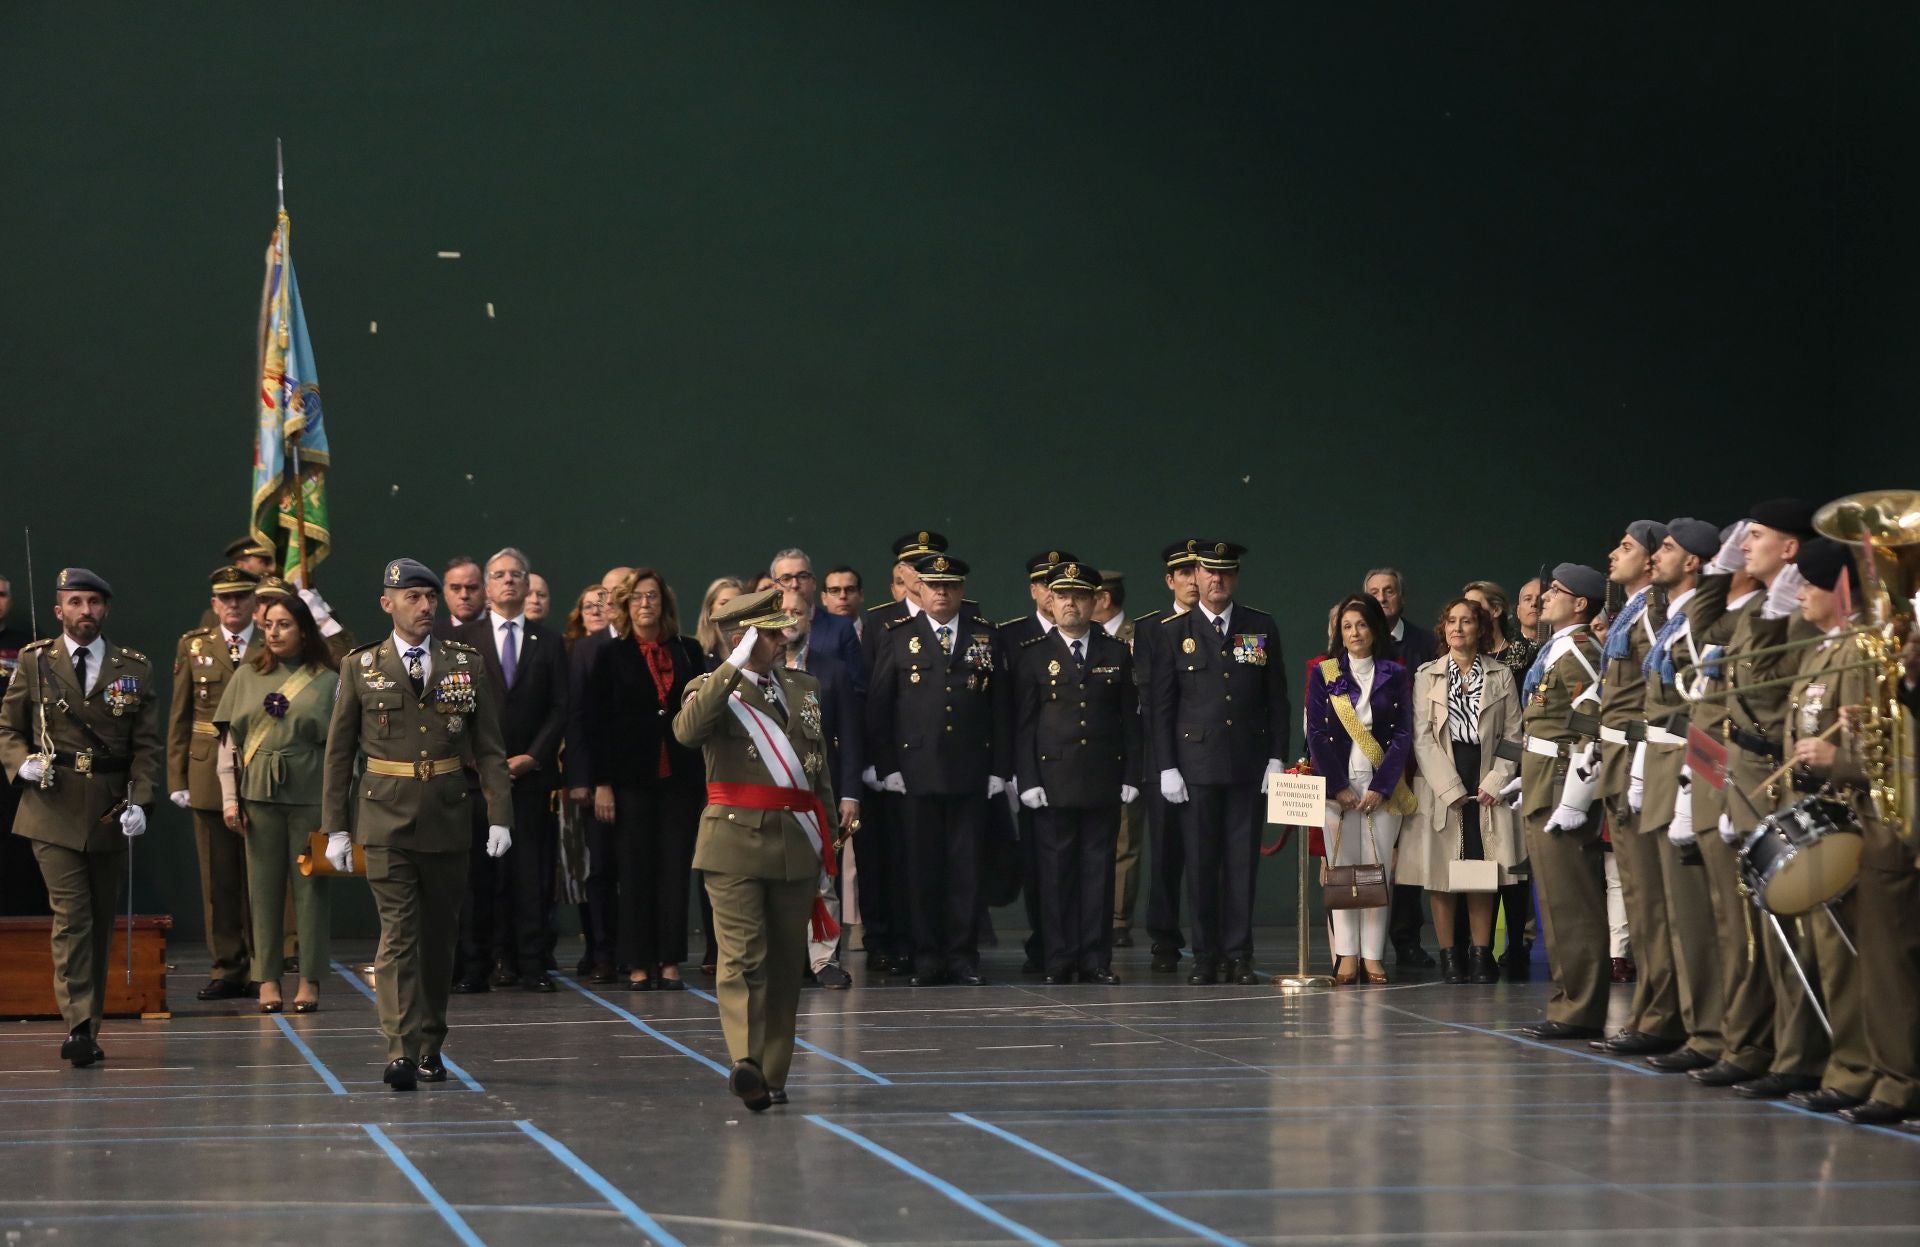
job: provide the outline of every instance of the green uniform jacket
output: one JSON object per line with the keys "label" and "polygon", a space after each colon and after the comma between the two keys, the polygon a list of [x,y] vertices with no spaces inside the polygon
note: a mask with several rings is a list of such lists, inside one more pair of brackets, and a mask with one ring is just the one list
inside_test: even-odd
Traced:
{"label": "green uniform jacket", "polygon": [[[1662,729],[1684,738],[1696,707],[1684,693],[1697,677],[1691,670],[1710,643],[1710,638],[1726,613],[1726,593],[1732,577],[1718,574],[1700,577],[1681,609],[1688,623],[1672,640],[1669,652],[1676,670],[1676,683],[1666,684],[1655,671],[1645,686],[1645,720],[1647,727]],[[1685,744],[1648,744],[1644,814],[1652,821],[1648,827],[1667,826],[1676,807],[1680,774],[1685,762]]]}
{"label": "green uniform jacket", "polygon": [[[188,791],[190,808],[211,811],[221,810],[222,796],[217,771],[217,734],[212,719],[237,665],[229,658],[226,642],[217,626],[188,631],[178,642],[172,671],[173,685],[166,754],[166,780],[169,792]],[[263,642],[259,627],[254,627],[240,662],[247,663],[259,654]]]}
{"label": "green uniform jacket", "polygon": [[[350,653],[343,666],[327,742],[323,785],[322,830],[348,830],[349,802],[358,786],[357,822],[352,825],[358,843],[424,852],[466,851],[473,836],[468,804],[468,771],[477,772],[490,824],[512,828],[512,802],[498,717],[498,695],[488,681],[480,653],[461,642],[429,640],[430,677],[421,697],[415,696],[402,659],[389,636]],[[353,772],[357,754],[370,760],[414,764],[458,757],[466,766],[430,779]]]}
{"label": "green uniform jacket", "polygon": [[236,673],[216,710],[213,722],[231,735],[236,756],[238,796],[244,801],[317,806],[321,799],[325,752],[339,675],[315,666],[313,678],[294,696],[281,717],[275,718],[265,710],[266,695],[283,690],[298,670],[283,663],[264,675],[249,667]]}
{"label": "green uniform jacket", "polygon": [[[1576,700],[1590,691],[1594,678],[1570,649],[1552,663],[1522,711],[1522,737],[1532,737],[1562,746],[1560,757],[1551,757],[1528,750],[1522,753],[1522,815],[1529,816],[1552,811],[1560,802],[1572,754],[1577,754],[1590,740],[1572,727],[1569,720]],[[1597,671],[1602,654],[1584,625],[1573,634],[1574,644]]]}
{"label": "green uniform jacket", "polygon": [[[1600,709],[1601,724],[1606,728],[1623,729],[1644,722],[1646,682],[1641,667],[1657,632],[1653,619],[1655,604],[1651,600],[1632,623],[1627,657],[1610,663],[1602,673],[1604,680]],[[1602,768],[1597,793],[1602,798],[1625,794],[1629,788],[1632,759],[1638,744],[1630,739],[1625,745],[1603,740],[1600,746]]]}
{"label": "green uniform jacket", "polygon": [[[810,844],[797,816],[789,811],[748,809],[708,804],[701,816],[693,868],[713,873],[793,882],[817,879],[822,869],[821,857]],[[728,699],[736,690],[750,707],[773,715],[759,688],[730,663],[723,662],[717,669],[690,682],[673,725],[675,737],[687,747],[703,749],[708,782],[768,785],[774,783],[746,728],[728,708]],[[785,731],[832,823],[838,814],[827,766],[827,743],[822,731],[819,682],[806,672],[781,667],[774,670],[790,714]],[[821,829],[830,842],[835,833],[832,825]]]}
{"label": "green uniform jacket", "polygon": [[[24,785],[14,827],[15,834],[78,851],[106,852],[121,849],[125,842],[117,819],[99,820],[122,799],[152,810],[160,777],[161,745],[153,665],[145,655],[106,642],[101,674],[91,695],[83,696],[65,644],[57,638],[35,642],[21,650],[19,666],[0,703],[0,762],[12,781],[28,756],[40,750],[38,706],[42,697],[42,654],[51,677],[45,718],[54,751],[65,754],[99,749],[74,720],[82,721],[107,745],[113,756],[131,759],[130,772],[82,776],[67,764],[54,767],[55,785],[46,791],[34,784]],[[57,703],[64,701],[70,710],[62,712]]]}
{"label": "green uniform jacket", "polygon": [[[1797,611],[1786,617],[1770,620],[1763,617],[1764,589],[1743,607],[1736,618],[1723,666],[1729,681],[1726,722],[1732,727],[1777,744],[1782,742],[1790,686],[1781,682],[1760,689],[1753,686],[1794,673],[1805,657],[1805,649],[1754,655],[1756,651],[1811,637],[1814,631]],[[1729,739],[1729,785],[1748,793],[1778,765],[1779,759],[1745,751]],[[1740,829],[1751,828],[1756,820],[1747,802],[1729,795],[1727,811]],[[1772,792],[1755,795],[1751,800],[1761,815],[1774,811],[1788,790],[1777,782]]]}

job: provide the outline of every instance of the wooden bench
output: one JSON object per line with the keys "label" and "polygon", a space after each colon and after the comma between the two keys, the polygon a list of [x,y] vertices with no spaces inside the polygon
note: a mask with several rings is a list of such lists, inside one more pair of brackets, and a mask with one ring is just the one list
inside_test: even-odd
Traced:
{"label": "wooden bench", "polygon": [[[127,982],[126,916],[115,919],[112,950],[108,963],[106,1016],[160,1019],[171,1017],[166,1000],[167,934],[173,924],[170,915],[133,917],[132,983]],[[0,918],[0,1020],[56,1018],[60,1016],[54,993],[50,916]]]}

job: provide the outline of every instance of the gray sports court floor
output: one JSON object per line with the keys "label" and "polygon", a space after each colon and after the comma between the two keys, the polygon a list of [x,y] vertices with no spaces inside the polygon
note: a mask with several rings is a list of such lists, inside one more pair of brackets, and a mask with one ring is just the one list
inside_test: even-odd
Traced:
{"label": "gray sports court floor", "polygon": [[[513,992],[455,999],[447,1084],[400,1096],[378,1084],[383,1048],[358,981],[331,975],[320,1014],[277,1018],[192,1002],[195,974],[176,979],[173,1021],[108,1024],[106,1065],[76,1072],[57,1061],[57,1026],[25,1022],[0,1030],[0,1222],[5,1244],[488,1244],[1063,1243],[1912,1243],[1920,1239],[1920,1138],[1741,1100],[1569,1045],[1533,1045],[1510,1032],[1537,1015],[1543,984],[1453,987],[1418,980],[1294,999],[1267,988],[1192,988],[1146,971],[1144,950],[1120,954],[1123,988],[1043,988],[1017,974],[1006,944],[989,961],[990,987],[807,992],[790,1106],[753,1117],[724,1093],[725,1052],[710,997],[568,989],[548,998]],[[369,950],[348,945],[338,965],[356,966]]]}

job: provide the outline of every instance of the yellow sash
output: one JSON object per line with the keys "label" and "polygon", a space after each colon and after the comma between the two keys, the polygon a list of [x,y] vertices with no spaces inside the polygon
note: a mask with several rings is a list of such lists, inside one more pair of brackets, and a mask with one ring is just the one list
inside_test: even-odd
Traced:
{"label": "yellow sash", "polygon": [[[1345,695],[1329,692],[1329,699],[1346,732],[1376,769],[1384,759],[1386,753],[1365,723],[1361,721],[1353,704]],[[1407,784],[1403,772],[1392,795],[1383,803],[1387,812],[1409,816],[1417,811],[1417,800]],[[1324,659],[1320,666],[1320,672],[1329,689],[1340,674],[1337,659]]]}
{"label": "yellow sash", "polygon": [[[290,714],[292,704],[299,695],[314,682],[322,668],[309,663],[283,683],[277,691],[288,700]],[[264,728],[250,731],[242,756],[242,766],[250,765],[268,737],[276,734],[275,729],[284,725],[284,716],[279,720],[270,720]]]}

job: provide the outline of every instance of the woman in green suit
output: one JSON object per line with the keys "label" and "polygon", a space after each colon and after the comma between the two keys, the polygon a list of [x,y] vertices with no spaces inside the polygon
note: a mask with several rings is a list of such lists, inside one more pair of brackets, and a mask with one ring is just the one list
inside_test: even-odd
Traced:
{"label": "woman in green suit", "polygon": [[291,879],[302,980],[292,1006],[295,1013],[310,1013],[318,1008],[318,977],[327,970],[330,920],[325,877],[301,875],[296,859],[308,850],[309,834],[319,830],[324,749],[338,682],[337,664],[308,607],[296,596],[267,599],[261,623],[265,645],[255,660],[234,672],[213,720],[222,733],[219,768],[226,825],[245,836],[260,1012],[279,1013],[283,1006],[279,980],[283,971],[282,940],[285,899]]}

